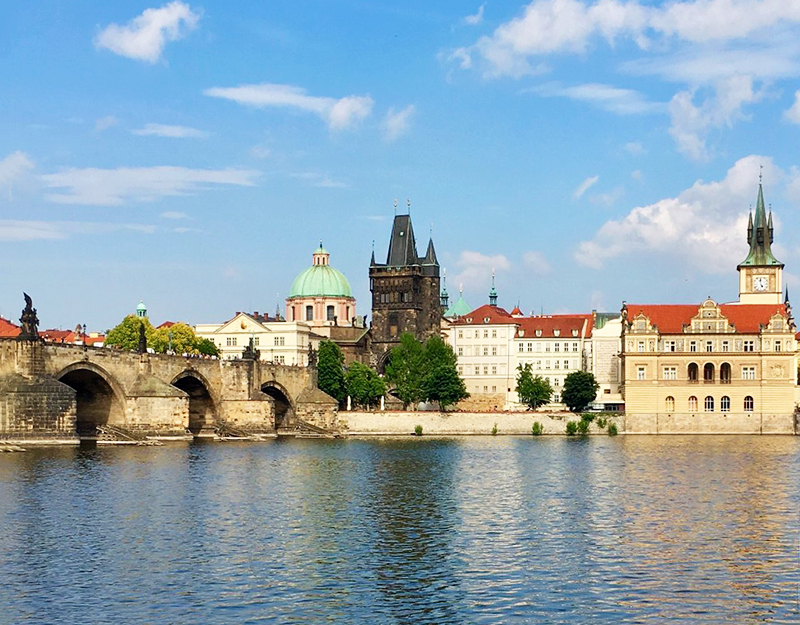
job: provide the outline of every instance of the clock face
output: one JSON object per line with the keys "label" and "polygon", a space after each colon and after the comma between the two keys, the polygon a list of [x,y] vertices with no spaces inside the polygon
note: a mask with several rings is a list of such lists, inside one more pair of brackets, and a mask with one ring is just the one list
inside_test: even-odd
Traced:
{"label": "clock face", "polygon": [[768,276],[755,276],[753,279],[753,287],[755,291],[767,291],[769,284],[769,280]]}

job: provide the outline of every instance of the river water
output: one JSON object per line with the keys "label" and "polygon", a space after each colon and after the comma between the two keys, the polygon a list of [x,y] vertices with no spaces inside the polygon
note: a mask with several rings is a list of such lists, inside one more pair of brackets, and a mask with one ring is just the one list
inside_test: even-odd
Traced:
{"label": "river water", "polygon": [[800,439],[791,437],[595,437],[586,438],[530,437],[415,438],[382,440],[307,440],[243,443],[171,444],[159,447],[50,448],[0,456],[0,624],[39,624],[423,623],[797,623],[800,582]]}

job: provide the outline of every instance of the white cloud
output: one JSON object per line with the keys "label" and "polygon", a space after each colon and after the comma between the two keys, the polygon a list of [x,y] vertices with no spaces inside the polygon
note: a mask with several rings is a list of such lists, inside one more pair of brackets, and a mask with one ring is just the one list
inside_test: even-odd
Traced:
{"label": "white cloud", "polygon": [[[575,254],[576,261],[586,266],[600,268],[609,259],[624,256],[634,257],[637,264],[656,262],[653,257],[658,255],[665,256],[677,264],[690,262],[693,267],[709,273],[729,271],[731,265],[741,261],[746,251],[746,230],[748,207],[756,201],[759,166],[763,163],[766,179],[772,181],[781,180],[785,175],[768,157],[752,155],[736,161],[722,181],[705,183],[700,180],[674,198],[666,198],[653,204],[634,208],[623,219],[607,221],[591,240],[581,242]],[[800,189],[800,179],[795,171],[793,176]]]}
{"label": "white cloud", "polygon": [[241,104],[259,108],[266,107],[289,107],[316,114],[326,121],[332,130],[345,129],[351,127],[371,113],[374,103],[370,96],[350,96],[339,99],[328,97],[309,96],[304,89],[290,85],[263,83],[227,88],[214,87],[204,91],[204,95],[231,100]]}
{"label": "white cloud", "polygon": [[544,85],[523,90],[523,92],[533,92],[546,97],[565,97],[593,104],[604,110],[623,115],[658,112],[664,109],[664,105],[648,101],[639,91],[615,87],[610,85],[595,83],[582,84],[569,87],[564,87],[554,83]]}
{"label": "white cloud", "polygon": [[593,38],[604,38],[611,46],[619,39],[631,40],[642,50],[654,49],[653,38],[660,38],[659,44],[668,46],[673,41],[696,44],[722,43],[743,38],[770,28],[774,29],[792,23],[800,23],[800,4],[783,0],[698,0],[670,3],[659,6],[644,6],[637,1],[601,0],[592,3],[578,0],[535,0],[524,8],[521,15],[499,26],[491,36],[483,36],[472,46],[458,49],[458,56],[479,57],[486,67],[485,74],[519,76],[525,73],[532,57],[556,53],[584,53]]}
{"label": "white cloud", "polygon": [[573,199],[578,199],[591,187],[599,181],[599,175],[594,175],[596,176],[586,178],[576,189],[573,194]]}
{"label": "white cloud", "polygon": [[187,214],[183,212],[173,211],[168,211],[161,213],[160,217],[164,219],[175,220],[181,220],[189,218]]}
{"label": "white cloud", "polygon": [[118,124],[119,120],[113,115],[109,115],[104,117],[97,119],[95,123],[95,132],[102,132]]}
{"label": "white cloud", "polygon": [[303,172],[299,173],[291,174],[292,177],[303,180],[308,180],[314,187],[329,188],[347,188],[348,186],[345,182],[333,179],[326,174],[322,174],[311,172]]}
{"label": "white cloud", "polygon": [[462,23],[466,25],[478,25],[482,23],[483,19],[485,4],[482,4],[479,8],[476,14],[466,16],[462,19]]}
{"label": "white cloud", "polygon": [[716,83],[714,95],[710,96],[697,107],[694,103],[695,92],[691,91],[681,91],[674,96],[669,105],[669,110],[672,124],[670,131],[679,151],[696,160],[706,160],[709,156],[706,145],[706,136],[709,130],[726,126],[730,127],[734,122],[746,118],[742,109],[744,105],[755,103],[762,99],[764,93],[754,91],[752,80],[749,76],[734,76]]}
{"label": "white cloud", "polygon": [[553,269],[542,252],[531,250],[523,253],[523,263],[526,269],[538,275],[544,275],[550,273]]}
{"label": "white cloud", "polygon": [[789,121],[796,124],[800,124],[800,90],[795,92],[795,99],[793,105],[789,109],[784,112],[784,118]]}
{"label": "white cloud", "polygon": [[507,257],[501,254],[489,255],[466,250],[461,252],[456,262],[459,272],[454,278],[454,282],[458,284],[465,284],[470,288],[476,288],[482,286],[486,286],[490,284],[493,271],[500,272],[510,270],[511,264]]}
{"label": "white cloud", "polygon": [[143,202],[154,201],[163,197],[190,194],[220,185],[254,186],[253,179],[259,175],[258,171],[233,169],[213,170],[168,166],[150,167],[127,167],[111,169],[86,168],[82,169],[70,168],[54,174],[42,175],[41,179],[48,188],[58,190],[45,196],[48,200],[56,203],[107,206],[121,205],[126,202]]}
{"label": "white cloud", "polygon": [[646,150],[640,142],[628,142],[623,148],[632,155],[636,156],[640,156],[646,154]]}
{"label": "white cloud", "polygon": [[394,141],[409,130],[411,123],[411,119],[415,113],[415,109],[414,105],[410,105],[397,112],[392,106],[387,113],[384,122],[384,135],[387,141]]}
{"label": "white cloud", "polygon": [[172,138],[207,138],[210,133],[189,127],[177,125],[166,125],[154,123],[147,123],[143,128],[131,131],[132,134],[144,136],[156,136]]}
{"label": "white cloud", "polygon": [[11,154],[0,161],[0,188],[7,188],[11,189],[13,185],[32,171],[35,166],[32,160],[24,153],[20,151],[16,151]]}
{"label": "white cloud", "polygon": [[100,223],[32,221],[10,220],[0,220],[0,241],[9,242],[17,242],[39,240],[58,240],[65,239],[73,235],[88,234],[105,234],[118,231],[134,231],[148,234],[156,231],[155,226],[139,224],[122,224]]}
{"label": "white cloud", "polygon": [[180,39],[196,27],[202,13],[193,11],[189,5],[177,0],[156,9],[149,8],[125,25],[111,24],[100,32],[95,39],[95,47],[105,48],[117,54],[128,58],[156,63],[160,58],[166,43]]}

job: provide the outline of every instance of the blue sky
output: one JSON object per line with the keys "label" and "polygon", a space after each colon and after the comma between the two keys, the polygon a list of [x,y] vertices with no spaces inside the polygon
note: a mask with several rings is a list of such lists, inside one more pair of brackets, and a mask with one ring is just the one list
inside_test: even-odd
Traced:
{"label": "blue sky", "polygon": [[379,260],[386,254],[395,198],[401,207],[409,200],[421,253],[431,230],[451,295],[462,285],[470,305],[484,304],[495,268],[501,305],[546,313],[618,310],[622,301],[695,302],[709,295],[723,302],[737,298],[736,264],[746,256],[745,224],[763,166],[765,199],[776,211],[776,256],[785,263],[789,289],[800,289],[800,214],[800,3],[781,0],[687,0],[682,2],[547,0],[520,2],[240,1],[145,3],[77,1],[6,3],[0,27],[0,255],[3,269],[0,314],[16,320],[29,291],[46,327],[110,328],[144,299],[155,323],[168,319],[200,323],[223,321],[239,310],[281,311],[294,276],[307,266],[320,239],[351,283],[361,315],[369,313],[368,264],[373,242]]}

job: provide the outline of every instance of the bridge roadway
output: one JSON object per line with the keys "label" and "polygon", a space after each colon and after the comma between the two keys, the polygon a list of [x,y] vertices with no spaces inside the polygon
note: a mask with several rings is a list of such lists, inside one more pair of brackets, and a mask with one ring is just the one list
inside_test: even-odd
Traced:
{"label": "bridge roadway", "polygon": [[336,402],[316,388],[316,367],[286,366],[261,361],[204,359],[160,354],[139,354],[112,349],[9,339],[0,339],[0,439],[63,439],[97,437],[99,429],[106,425],[147,436],[158,437],[211,435],[221,427],[234,431],[274,434],[277,428],[304,422],[326,429],[336,429]]}

